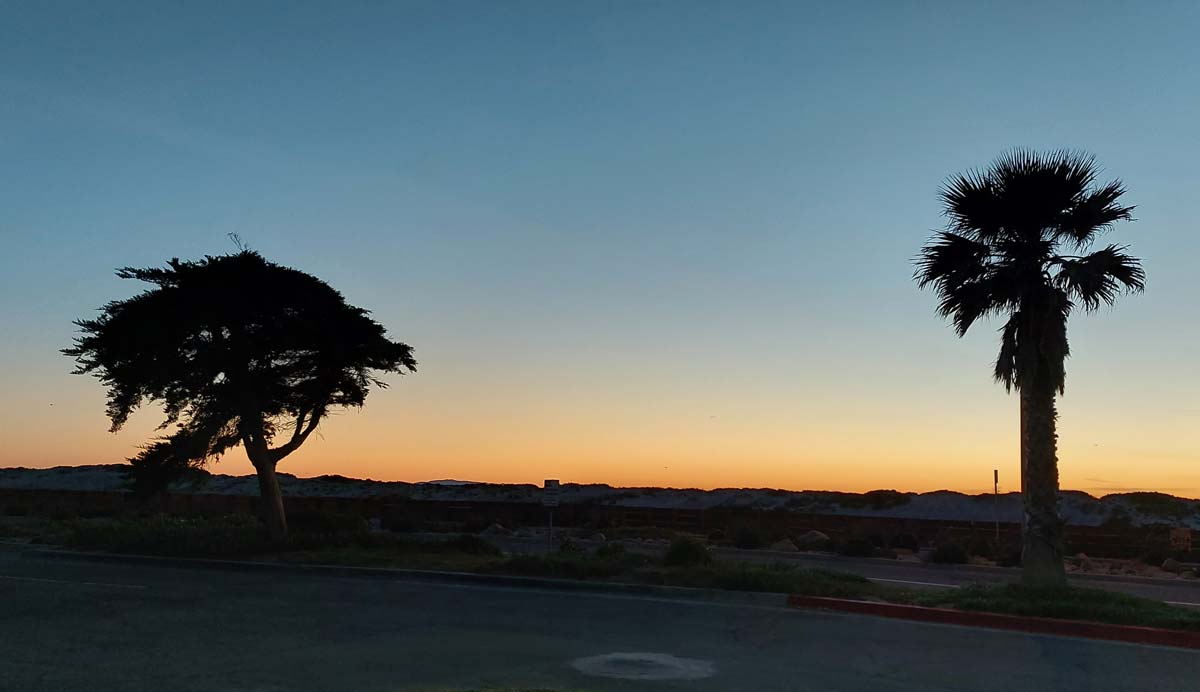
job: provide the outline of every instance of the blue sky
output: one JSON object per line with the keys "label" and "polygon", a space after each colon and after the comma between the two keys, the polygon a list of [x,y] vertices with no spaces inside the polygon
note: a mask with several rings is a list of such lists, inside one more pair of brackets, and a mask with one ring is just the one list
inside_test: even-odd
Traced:
{"label": "blue sky", "polygon": [[1138,220],[1112,235],[1146,260],[1149,288],[1110,311],[1074,319],[1062,432],[1064,485],[1089,489],[1148,487],[1200,494],[1200,430],[1195,220],[1200,92],[1200,6],[1193,3],[1010,3],[973,7],[960,3],[301,3],[0,3],[0,315],[3,413],[15,437],[0,465],[118,461],[154,427],[150,417],[121,437],[106,434],[98,384],[66,375],[71,364],[55,352],[72,338],[70,320],[137,289],[111,276],[113,268],[228,251],[232,231],[269,257],[324,277],[416,348],[422,372],[369,401],[366,411],[331,422],[295,466],[306,473],[349,464],[382,478],[571,476],[688,485],[982,487],[996,464],[1015,470],[1016,403],[988,380],[996,335],[987,325],[961,342],[933,314],[934,299],[911,284],[911,256],[940,221],[936,192],[946,175],[986,163],[1010,146],[1085,148],[1128,185]]}

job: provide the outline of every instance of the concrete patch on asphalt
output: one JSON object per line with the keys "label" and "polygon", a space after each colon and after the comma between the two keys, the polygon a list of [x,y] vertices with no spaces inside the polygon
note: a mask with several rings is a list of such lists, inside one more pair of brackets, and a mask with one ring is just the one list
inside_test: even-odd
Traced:
{"label": "concrete patch on asphalt", "polygon": [[715,667],[712,662],[696,659],[680,658],[670,654],[658,653],[632,652],[628,653],[614,653],[576,659],[570,663],[575,669],[587,675],[630,680],[696,680],[710,677],[715,674]]}

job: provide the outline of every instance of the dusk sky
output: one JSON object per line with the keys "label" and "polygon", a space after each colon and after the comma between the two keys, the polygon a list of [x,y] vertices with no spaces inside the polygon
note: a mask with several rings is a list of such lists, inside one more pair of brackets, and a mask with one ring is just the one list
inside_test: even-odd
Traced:
{"label": "dusk sky", "polygon": [[[983,323],[962,340],[934,313],[936,298],[912,283],[912,257],[941,220],[937,190],[948,175],[985,164],[1012,146],[1086,149],[1127,186],[1137,219],[1107,236],[1144,259],[1148,289],[1094,315],[1075,313],[1059,432],[1062,486],[1100,494],[1137,488],[1200,497],[1200,300],[1196,204],[1200,194],[1200,3],[907,3],[687,2],[171,3],[0,2],[0,417],[6,429],[0,467],[121,462],[154,434],[160,412],[145,409],[119,434],[108,434],[102,386],[57,352],[74,337],[72,321],[144,287],[113,276],[114,269],[233,251],[232,232],[270,259],[321,276],[415,349],[420,370],[369,396],[365,409],[337,414],[278,470],[303,476],[327,473],[398,480],[565,481],[639,485],[990,491],[992,468],[1000,469],[1001,491],[1018,488],[1018,401],[991,380],[1000,323]],[[210,470],[250,473],[238,449]]]}

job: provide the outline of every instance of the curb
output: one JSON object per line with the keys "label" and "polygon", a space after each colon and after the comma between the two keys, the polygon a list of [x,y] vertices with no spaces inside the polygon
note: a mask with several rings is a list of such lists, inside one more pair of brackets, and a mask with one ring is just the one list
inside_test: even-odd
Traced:
{"label": "curb", "polygon": [[519,588],[534,588],[572,592],[617,593],[629,595],[652,596],[678,600],[701,600],[781,608],[786,606],[788,595],[784,593],[753,592],[614,582],[600,582],[555,578],[484,574],[462,572],[334,565],[276,563],[271,562],[169,557],[44,549],[22,551],[21,558],[60,561],[73,561],[115,564],[128,564],[237,572],[249,572],[305,575],[323,577],[344,577],[430,583],[448,583],[470,585]]}
{"label": "curb", "polygon": [[954,625],[998,629],[1037,634],[1084,638],[1191,649],[1200,649],[1200,631],[1173,630],[1156,628],[970,611],[844,599],[792,595],[787,599],[790,607],[827,610],[948,625]]}

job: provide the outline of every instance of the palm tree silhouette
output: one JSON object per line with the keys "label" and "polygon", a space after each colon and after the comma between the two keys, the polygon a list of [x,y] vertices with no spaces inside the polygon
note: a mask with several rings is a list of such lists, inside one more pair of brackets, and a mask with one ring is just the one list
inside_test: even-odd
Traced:
{"label": "palm tree silhouette", "polygon": [[1062,558],[1062,529],[1057,510],[1058,494],[1056,395],[1064,392],[1065,360],[1069,353],[1066,326],[1071,310],[1079,305],[1090,311],[1113,303],[1122,292],[1141,292],[1146,277],[1138,259],[1126,254],[1124,246],[1110,245],[1092,250],[1094,240],[1118,221],[1131,220],[1132,207],[1119,204],[1125,189],[1119,179],[1097,186],[1098,167],[1091,155],[1068,151],[1045,153],[1016,149],[995,161],[988,169],[953,176],[940,191],[948,229],[935,234],[921,249],[914,278],[921,288],[932,286],[939,297],[938,314],[951,320],[960,338],[981,317],[1006,317],[993,377],[1020,396],[1021,485],[1024,508],[1022,558],[1024,583],[1033,586],[1057,586],[1066,584]]}

